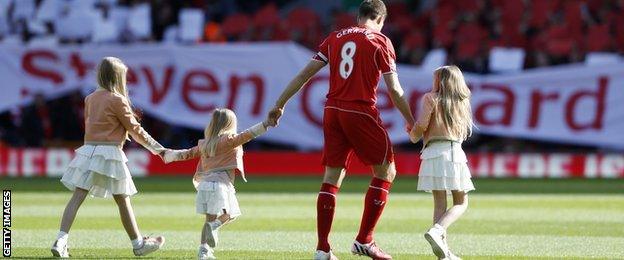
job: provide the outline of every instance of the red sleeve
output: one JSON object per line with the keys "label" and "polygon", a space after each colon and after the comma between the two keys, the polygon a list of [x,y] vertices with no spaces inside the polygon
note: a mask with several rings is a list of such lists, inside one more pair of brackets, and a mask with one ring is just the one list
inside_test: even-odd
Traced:
{"label": "red sleeve", "polygon": [[327,63],[329,63],[329,43],[331,35],[331,34],[326,38],[325,38],[318,48],[318,52],[313,56],[313,59]]}
{"label": "red sleeve", "polygon": [[396,66],[395,61],[396,57],[393,45],[389,39],[386,39],[384,45],[379,46],[375,54],[375,57],[379,70],[381,70],[382,74],[391,73],[396,73]]}

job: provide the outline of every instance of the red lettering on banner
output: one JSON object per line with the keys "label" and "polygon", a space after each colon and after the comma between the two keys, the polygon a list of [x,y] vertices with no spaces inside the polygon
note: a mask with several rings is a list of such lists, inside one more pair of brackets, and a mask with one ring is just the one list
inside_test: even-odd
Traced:
{"label": "red lettering on banner", "polygon": [[36,61],[41,60],[45,60],[50,61],[56,63],[59,61],[59,57],[54,53],[50,51],[40,50],[30,51],[25,53],[22,58],[22,67],[24,71],[33,76],[49,80],[56,84],[62,83],[64,79],[61,73],[51,70],[47,70],[43,68],[38,67],[35,65]]}
{"label": "red lettering on banner", "polygon": [[600,169],[601,177],[606,178],[616,178],[624,176],[624,156],[620,155],[617,155],[606,155],[602,156],[600,164]]}
{"label": "red lettering on banner", "polygon": [[[232,75],[229,82],[230,84],[230,95],[226,106],[230,109],[234,110],[234,105],[235,101],[239,96],[239,90],[243,84],[247,82],[251,84],[255,91],[254,100],[252,108],[251,114],[255,116],[259,115],[261,112],[262,105],[264,101],[265,90],[264,85],[264,81],[259,75],[253,74],[248,77],[244,78],[240,77],[236,75]],[[247,94],[251,92],[246,91],[241,93]]]}
{"label": "red lettering on banner", "polygon": [[45,158],[46,154],[45,150],[41,149],[25,149],[22,153],[22,174],[27,177],[32,176],[41,175],[46,172]]}
{"label": "red lettering on banner", "polygon": [[[490,90],[498,92],[503,95],[503,100],[487,101],[482,103],[477,106],[475,113],[475,118],[477,122],[482,125],[488,126],[495,125],[500,125],[509,126],[511,123],[515,105],[515,95],[507,86],[497,85],[485,84],[481,86],[481,90]],[[486,118],[486,111],[494,109],[498,109],[497,108],[502,110],[501,116],[497,119],[490,119]]]}
{"label": "red lettering on banner", "polygon": [[138,77],[134,70],[130,66],[127,71],[126,79],[128,85],[136,85],[140,82],[139,81]]}
{"label": "red lettering on banner", "polygon": [[201,96],[200,100],[204,99],[205,95],[211,95],[219,92],[219,86],[215,78],[212,74],[207,71],[197,70],[192,70],[184,77],[183,81],[182,92],[182,96],[185,103],[193,110],[197,112],[207,112],[213,110],[216,106],[213,104],[200,104],[191,98],[191,96]]}
{"label": "red lettering on banner", "polygon": [[164,76],[162,80],[162,85],[158,86],[151,69],[148,67],[142,66],[141,70],[145,75],[148,84],[147,84],[151,91],[151,98],[150,100],[152,104],[159,104],[162,100],[167,94],[172,84],[173,77],[175,72],[175,68],[171,66],[167,66],[165,69]]}
{"label": "red lettering on banner", "polygon": [[303,92],[301,96],[301,109],[305,118],[310,122],[319,127],[323,127],[323,119],[316,116],[313,112],[314,106],[310,104],[311,100],[311,94],[314,87],[318,82],[323,81],[328,81],[330,77],[326,76],[316,76],[309,80],[307,84],[303,88]]}
{"label": "red lettering on banner", "polygon": [[547,164],[548,170],[547,168],[548,177],[555,178],[559,178],[568,177],[571,171],[570,168],[571,156],[563,154],[552,154],[547,156]]}
{"label": "red lettering on banner", "polygon": [[75,53],[71,53],[70,58],[70,67],[74,69],[76,73],[77,76],[82,79],[86,76],[89,70],[93,69],[93,63],[83,61],[80,55],[79,54],[74,52]]}
{"label": "red lettering on banner", "polygon": [[529,128],[536,128],[539,122],[541,111],[543,101],[553,100],[557,100],[559,98],[559,94],[557,93],[544,94],[536,90],[532,92],[531,96],[530,113],[528,125]]}
{"label": "red lettering on banner", "polygon": [[[607,89],[608,83],[608,78],[603,76],[599,78],[599,83],[598,90],[594,92],[588,90],[584,91],[580,91],[572,95],[566,103],[565,108],[565,120],[570,129],[577,131],[592,129],[601,130],[603,127]],[[588,122],[581,123],[575,120],[575,109],[581,98],[589,99],[593,99],[595,103],[595,111],[593,119]]]}

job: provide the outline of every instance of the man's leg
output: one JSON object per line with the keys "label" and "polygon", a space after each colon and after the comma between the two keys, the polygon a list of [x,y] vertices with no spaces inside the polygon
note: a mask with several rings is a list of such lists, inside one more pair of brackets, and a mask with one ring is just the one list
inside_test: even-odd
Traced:
{"label": "man's leg", "polygon": [[358,235],[356,239],[359,243],[367,244],[373,241],[373,235],[374,229],[382,213],[387,201],[387,197],[396,173],[395,166],[393,162],[386,164],[372,166],[374,177],[371,182],[364,201],[364,210]]}
{"label": "man's leg", "polygon": [[336,196],[345,174],[345,169],[341,167],[326,167],[322,185],[317,199],[317,230],[318,240],[317,249],[325,252],[329,252],[331,248],[328,237],[332,226],[336,203]]}

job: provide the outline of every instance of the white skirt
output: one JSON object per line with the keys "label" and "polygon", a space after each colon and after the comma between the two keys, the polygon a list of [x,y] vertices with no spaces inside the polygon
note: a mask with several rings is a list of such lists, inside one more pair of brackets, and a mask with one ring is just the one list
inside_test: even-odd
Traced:
{"label": "white skirt", "polygon": [[217,181],[200,181],[197,186],[196,205],[196,212],[199,214],[209,214],[219,216],[225,213],[229,214],[231,220],[241,215],[241,211],[236,196],[236,192],[234,187],[231,182]]}
{"label": "white skirt", "polygon": [[69,189],[73,191],[77,188],[88,190],[91,196],[106,198],[115,195],[135,195],[137,192],[128,168],[126,164],[128,160],[120,147],[113,145],[92,145],[86,144],[75,150],[75,156],[68,166],[60,181]]}
{"label": "white skirt", "polygon": [[471,174],[467,164],[467,159],[465,154],[461,147],[461,144],[456,142],[436,141],[429,144],[421,153],[421,162],[417,190],[430,192],[433,190],[462,191],[467,192],[475,189],[471,179]]}

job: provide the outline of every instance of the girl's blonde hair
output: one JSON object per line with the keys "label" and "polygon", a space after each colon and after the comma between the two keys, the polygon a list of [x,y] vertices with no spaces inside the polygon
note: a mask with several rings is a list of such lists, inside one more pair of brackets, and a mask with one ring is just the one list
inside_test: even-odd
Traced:
{"label": "girl's blonde hair", "polygon": [[471,92],[464,80],[463,74],[457,66],[444,66],[434,70],[434,85],[438,90],[438,101],[441,111],[440,115],[447,128],[451,134],[458,137],[462,140],[466,140],[472,133],[472,129],[474,126],[470,102]]}
{"label": "girl's blonde hair", "polygon": [[211,120],[204,132],[205,138],[205,146],[202,150],[210,156],[214,156],[215,152],[215,148],[219,137],[226,134],[236,134],[237,130],[237,121],[235,113],[229,109],[223,108],[221,109],[216,109],[213,111]]}
{"label": "girl's blonde hair", "polygon": [[119,59],[115,57],[105,57],[99,64],[97,70],[97,82],[99,86],[111,92],[119,94],[125,97],[129,103],[129,98],[127,89],[126,84],[126,74],[128,69],[126,65]]}
{"label": "girl's blonde hair", "polygon": [[[111,92],[116,93],[123,96],[132,108],[132,103],[129,97],[127,86],[127,80],[126,76],[127,74],[128,68],[119,58],[113,57],[105,57],[99,64],[97,70],[97,82],[99,86]],[[141,119],[137,115],[133,108],[133,115],[139,120]]]}

